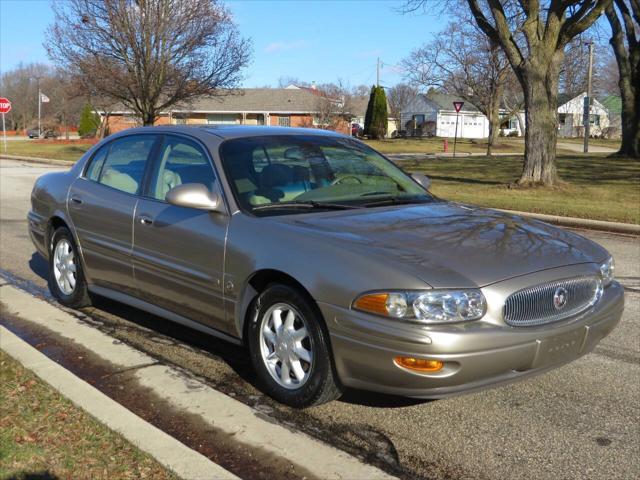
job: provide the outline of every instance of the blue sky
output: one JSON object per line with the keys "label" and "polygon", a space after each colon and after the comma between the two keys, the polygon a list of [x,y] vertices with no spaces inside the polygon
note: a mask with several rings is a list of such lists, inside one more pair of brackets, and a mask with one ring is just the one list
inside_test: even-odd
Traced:
{"label": "blue sky", "polygon": [[[414,48],[431,38],[432,33],[444,26],[444,22],[431,16],[411,14],[403,15],[397,11],[403,2],[388,0],[360,1],[356,0],[294,1],[236,0],[226,2],[243,36],[252,38],[254,47],[251,65],[246,71],[245,87],[268,86],[276,86],[280,77],[289,76],[319,83],[336,81],[339,77],[352,86],[375,83],[376,57],[381,58],[385,65],[381,71],[381,84],[392,85],[402,80],[401,71],[395,65]],[[0,0],[0,71],[7,71],[21,62],[49,62],[42,44],[45,30],[54,19],[49,0]]]}

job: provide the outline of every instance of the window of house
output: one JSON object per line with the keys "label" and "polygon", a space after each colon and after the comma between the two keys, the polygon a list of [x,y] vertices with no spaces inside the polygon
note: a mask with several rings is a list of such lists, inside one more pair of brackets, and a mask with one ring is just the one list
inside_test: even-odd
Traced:
{"label": "window of house", "polygon": [[600,126],[600,115],[595,114],[591,114],[590,117],[590,125]]}
{"label": "window of house", "polygon": [[235,114],[208,114],[206,117],[207,124],[218,124],[216,125],[225,124],[237,124],[238,116]]}
{"label": "window of house", "polygon": [[566,122],[566,113],[560,113],[558,118],[559,124],[559,125],[564,126]]}
{"label": "window of house", "polygon": [[179,125],[183,125],[187,123],[187,121],[186,117],[174,117],[175,123],[175,124]]}
{"label": "window of house", "polygon": [[287,127],[291,127],[290,116],[278,116],[278,126]]}

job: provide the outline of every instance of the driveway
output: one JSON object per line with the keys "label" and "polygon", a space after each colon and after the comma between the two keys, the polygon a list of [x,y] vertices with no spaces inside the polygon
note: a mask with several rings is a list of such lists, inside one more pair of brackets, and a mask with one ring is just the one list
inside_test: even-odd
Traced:
{"label": "driveway", "polygon": [[[244,351],[144,313],[106,301],[87,313],[99,323],[108,327],[109,334],[165,361],[191,371],[208,380],[221,391],[254,406],[258,405],[274,421],[305,432],[359,456],[405,478],[503,478],[534,479],[635,478],[640,470],[640,325],[640,243],[638,238],[586,232],[587,236],[601,243],[613,253],[617,261],[617,274],[627,291],[627,305],[621,324],[590,354],[569,365],[530,380],[478,393],[436,401],[419,401],[350,390],[340,401],[301,411],[295,411],[272,402],[252,386],[254,378]],[[41,290],[46,288],[46,263],[35,253],[27,233],[26,215],[31,187],[37,176],[57,168],[0,159],[0,259],[2,272],[20,286]]]}

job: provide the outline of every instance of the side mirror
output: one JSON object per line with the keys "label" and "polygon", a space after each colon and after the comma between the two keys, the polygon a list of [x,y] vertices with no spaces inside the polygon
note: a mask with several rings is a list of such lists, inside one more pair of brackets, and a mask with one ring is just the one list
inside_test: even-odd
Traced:
{"label": "side mirror", "polygon": [[422,186],[425,190],[429,190],[431,183],[430,179],[425,175],[423,174],[415,173],[411,175],[412,179]]}
{"label": "side mirror", "polygon": [[219,194],[210,192],[205,185],[198,183],[190,183],[177,186],[170,190],[166,195],[166,201],[173,205],[184,207],[217,212],[221,213],[225,212],[223,203]]}

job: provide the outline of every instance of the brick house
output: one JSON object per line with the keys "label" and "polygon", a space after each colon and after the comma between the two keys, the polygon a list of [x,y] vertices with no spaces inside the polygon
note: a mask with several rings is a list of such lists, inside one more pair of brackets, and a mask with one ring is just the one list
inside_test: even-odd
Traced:
{"label": "brick house", "polygon": [[[251,88],[233,91],[223,96],[197,98],[187,104],[177,105],[162,113],[156,121],[155,125],[178,124],[201,124],[222,125],[226,124],[245,125],[267,125],[276,126],[320,128],[317,116],[319,104],[325,97],[312,89],[292,88]],[[116,107],[111,112],[98,111],[103,121],[107,122],[108,131],[112,133],[140,125],[139,119],[129,111]],[[349,134],[349,122],[338,118],[333,124],[333,129]]]}

